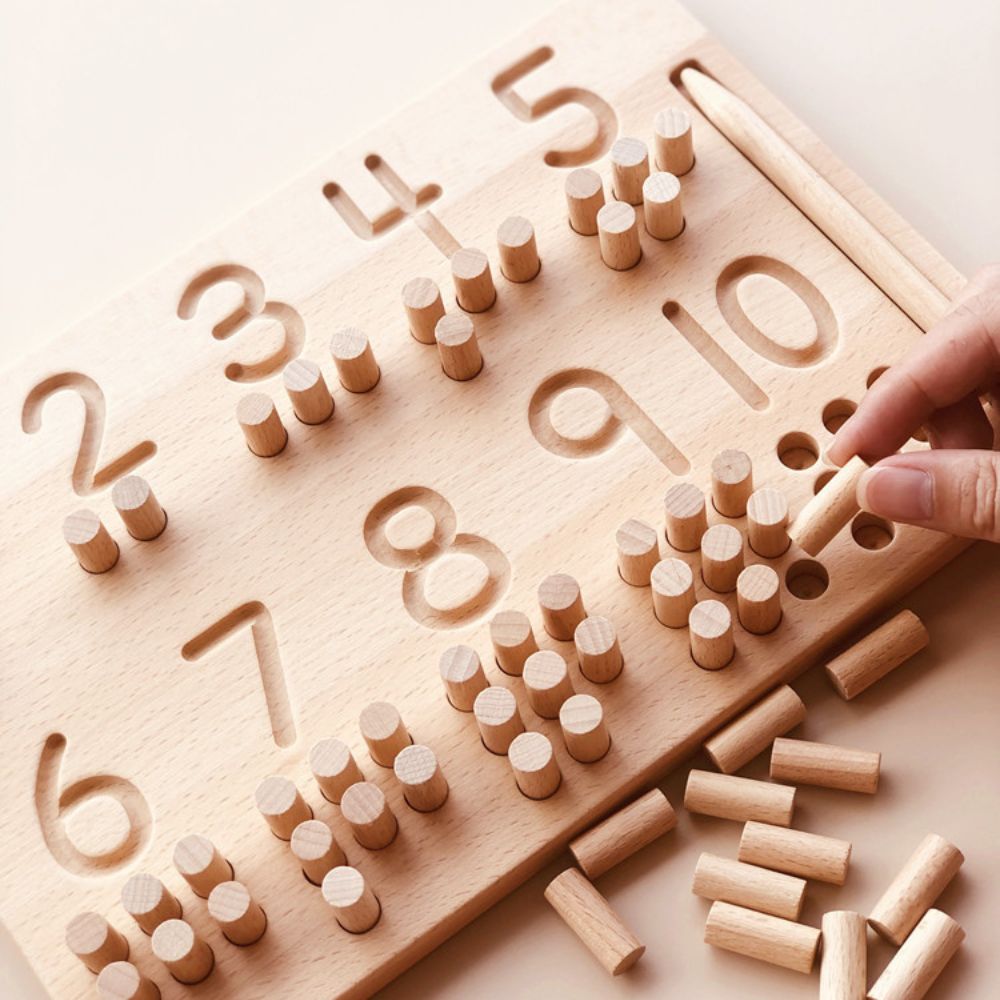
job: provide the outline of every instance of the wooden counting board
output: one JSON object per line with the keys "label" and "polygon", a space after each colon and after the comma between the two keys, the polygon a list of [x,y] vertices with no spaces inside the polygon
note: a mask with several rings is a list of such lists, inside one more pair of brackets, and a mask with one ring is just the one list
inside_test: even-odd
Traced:
{"label": "wooden counting board", "polygon": [[[649,588],[628,586],[616,573],[615,529],[632,516],[663,529],[663,493],[679,481],[707,489],[713,456],[730,447],[752,456],[754,482],[784,491],[795,514],[830,472],[819,455],[876,372],[897,360],[922,333],[878,277],[866,273],[719,132],[678,84],[677,69],[693,61],[749,105],[902,253],[917,278],[950,298],[963,280],[674,3],[628,2],[570,4],[306,174],[3,376],[5,681],[2,735],[4,920],[53,996],[92,996],[93,976],[64,947],[65,924],[80,911],[97,910],[128,936],[133,961],[172,999],[188,992],[165,971],[119,901],[123,882],[138,870],[161,877],[217,958],[201,997],[359,996],[381,986],[528,877],[581,830],[661,776],[750,701],[810,665],[864,621],[957,554],[964,542],[861,518],[813,560],[795,546],[771,563],[782,578],[783,623],[770,635],[753,635],[736,626],[736,658],[717,672],[693,664],[686,629],[667,629],[653,616]],[[619,135],[651,140],[655,112],[671,106],[692,114],[697,164],[681,178],[685,231],[668,242],[641,233],[642,261],[624,272],[603,265],[597,240],[569,228],[563,189],[568,169],[589,163],[610,187],[609,148]],[[368,933],[348,934],[254,807],[254,788],[269,773],[291,777],[379,898],[382,918]],[[582,765],[567,755],[558,724],[531,711],[522,682],[494,665],[488,623],[503,608],[526,612],[542,647],[566,655],[574,689],[600,699],[612,738],[609,754]],[[442,652],[460,642],[478,651],[490,682],[514,691],[527,727],[550,736],[563,777],[557,793],[537,802],[519,793],[508,760],[484,749],[473,716],[449,705],[437,669]],[[418,275],[433,279],[456,315],[449,259],[462,246],[487,252],[498,291],[495,304],[472,317],[485,365],[467,382],[446,378],[435,349],[410,336],[399,290]],[[231,946],[170,863],[175,843],[194,832],[215,842],[268,916],[265,937],[247,949]],[[308,748],[327,735],[345,740],[400,822],[397,838],[382,851],[362,848],[309,773]],[[572,644],[544,634],[535,589],[553,572],[576,578],[587,610],[614,623],[626,664],[616,680],[598,685],[581,676]],[[410,808],[392,771],[372,762],[357,726],[362,709],[376,700],[394,704],[413,740],[433,748],[450,788],[445,806],[427,814]],[[81,506],[97,512],[120,548],[120,562],[102,575],[83,573],[61,536],[62,519]],[[111,504],[111,486],[132,471],[149,481],[168,515],[166,531],[150,542],[129,537]],[[336,399],[332,420],[312,426],[295,420],[280,374],[294,357],[318,363]],[[285,450],[267,460],[248,451],[235,416],[238,400],[255,390],[271,397],[289,435]],[[327,345],[345,327],[366,332],[381,374],[372,391],[352,394],[339,384]],[[496,253],[496,228],[510,215],[532,222],[543,266],[531,282],[505,280]],[[703,597],[697,553],[686,553]],[[709,522],[747,526],[709,510]]]}

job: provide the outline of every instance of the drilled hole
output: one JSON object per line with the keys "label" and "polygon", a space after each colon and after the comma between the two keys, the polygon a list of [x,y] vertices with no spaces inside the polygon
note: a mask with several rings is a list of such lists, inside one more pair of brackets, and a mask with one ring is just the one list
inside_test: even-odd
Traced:
{"label": "drilled hole", "polygon": [[829,585],[829,576],[825,568],[818,562],[806,559],[797,561],[787,568],[785,581],[787,588],[792,595],[801,600],[813,600],[819,598],[827,589]]}
{"label": "drilled hole", "polygon": [[832,433],[836,433],[856,409],[856,404],[850,400],[841,398],[832,401],[825,406],[822,415],[822,421],[825,428]]}
{"label": "drilled hole", "polygon": [[877,550],[885,548],[894,540],[894,528],[892,523],[868,512],[861,512],[854,519],[851,525],[852,536],[857,544],[861,547],[868,550]]}
{"label": "drilled hole", "polygon": [[786,467],[797,470],[803,470],[809,468],[818,460],[819,450],[816,441],[809,435],[802,432],[790,432],[780,439],[777,446],[777,452],[779,459]]}
{"label": "drilled hole", "polygon": [[873,370],[869,375],[866,382],[866,386],[869,388],[888,370],[888,366],[882,366]]}
{"label": "drilled hole", "polygon": [[814,483],[814,493],[819,493],[830,481],[834,476],[836,470],[828,469],[818,475]]}

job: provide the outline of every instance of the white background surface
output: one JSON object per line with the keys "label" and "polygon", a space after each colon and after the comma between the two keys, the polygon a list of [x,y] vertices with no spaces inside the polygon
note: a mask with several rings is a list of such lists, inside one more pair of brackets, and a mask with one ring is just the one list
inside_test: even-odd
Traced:
{"label": "white background surface", "polygon": [[[6,365],[183,248],[208,234],[338,145],[512,34],[553,4],[540,0],[458,4],[437,0],[374,3],[75,0],[7,0],[0,9],[0,316],[0,364]],[[751,4],[689,0],[688,5],[740,59],[847,162],[962,270],[1000,255],[1000,5],[985,0],[846,2],[820,6],[789,0],[759,0]],[[998,884],[995,838],[999,768],[995,720],[1000,702],[1000,579],[996,549],[977,548],[915,598],[933,633],[949,637],[869,703],[841,706],[813,676],[799,685],[813,709],[806,736],[885,750],[891,776],[876,803],[850,804],[832,792],[806,796],[808,828],[856,838],[860,869],[846,898],[823,892],[805,918],[815,923],[826,904],[864,907],[901,857],[926,829],[948,830],[969,854],[968,871],[942,900],[970,930],[970,944],[931,996],[987,997],[1000,979],[1000,958],[982,936],[995,940]],[[611,984],[542,904],[540,876],[398,982],[390,995],[525,996],[561,992],[702,998],[814,996],[816,982],[712,952],[699,944],[704,907],[687,894],[698,849],[733,853],[736,830],[684,818],[675,840],[647,851],[601,884],[649,943],[649,954],[633,975]],[[13,996],[35,995],[16,979]],[[676,804],[679,784],[666,785]]]}

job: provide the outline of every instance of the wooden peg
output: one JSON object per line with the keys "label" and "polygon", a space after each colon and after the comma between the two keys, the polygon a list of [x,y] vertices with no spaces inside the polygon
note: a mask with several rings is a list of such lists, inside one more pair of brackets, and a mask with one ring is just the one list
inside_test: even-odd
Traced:
{"label": "wooden peg", "polygon": [[247,445],[251,452],[259,457],[274,457],[283,451],[287,443],[287,432],[271,398],[264,393],[255,392],[242,397],[237,406],[237,418],[245,437]]}
{"label": "wooden peg", "polygon": [[483,360],[478,344],[473,322],[469,316],[463,313],[445,314],[438,322],[435,328],[435,337],[442,369],[447,376],[456,381],[467,381],[477,376],[483,367]]}
{"label": "wooden peg", "polygon": [[411,744],[412,740],[396,708],[387,702],[374,702],[367,706],[360,715],[359,725],[373,761],[384,767],[391,768],[398,753],[405,747]]}
{"label": "wooden peg", "polygon": [[744,566],[743,537],[740,531],[731,524],[717,524],[708,528],[702,537],[701,544],[701,556],[702,578],[709,588],[719,593],[733,592],[736,588],[738,577]]}
{"label": "wooden peg", "polygon": [[166,967],[174,979],[184,984],[192,985],[205,980],[214,968],[215,958],[212,948],[196,934],[193,928],[185,920],[171,919],[163,922],[153,931],[151,944],[153,953]]}
{"label": "wooden peg", "polygon": [[605,203],[603,185],[600,175],[590,168],[577,168],[566,176],[565,189],[570,225],[577,232],[583,235],[595,235],[598,231],[597,215]]}
{"label": "wooden peg", "polygon": [[928,834],[921,842],[870,912],[868,922],[881,936],[897,946],[901,945],[925,913],[957,873],[964,861],[962,851],[937,834]]}
{"label": "wooden peg", "polygon": [[733,449],[726,449],[714,457],[711,468],[713,504],[716,510],[725,517],[738,518],[746,515],[748,502],[753,490],[752,461],[745,452]]}
{"label": "wooden peg", "polygon": [[537,594],[545,630],[554,638],[560,640],[572,640],[576,628],[584,619],[586,615],[579,585],[573,577],[563,573],[547,576],[539,585]]}
{"label": "wooden peg", "polygon": [[705,750],[712,762],[724,773],[731,774],[741,768],[765,749],[777,737],[785,734],[805,719],[805,706],[797,694],[787,685],[782,685],[770,693],[706,741]]}
{"label": "wooden peg", "polygon": [[134,964],[123,960],[110,963],[101,970],[96,983],[98,996],[103,1000],[160,1000],[160,991],[154,982],[142,974]]}
{"label": "wooden peg", "polygon": [[320,820],[314,819],[301,822],[293,832],[290,844],[291,851],[300,864],[305,878],[314,885],[320,885],[328,871],[335,867],[346,864],[346,857],[328,824]]}
{"label": "wooden peg", "polygon": [[690,115],[685,109],[672,107],[660,110],[654,117],[654,135],[655,161],[658,169],[679,176],[688,172],[694,164],[694,156]]}
{"label": "wooden peg", "polygon": [[150,936],[163,921],[180,917],[182,913],[181,904],[159,879],[149,873],[136,873],[127,880],[122,889],[121,902],[124,910],[133,918],[144,933]]}
{"label": "wooden peg", "polygon": [[619,574],[626,583],[638,587],[649,586],[651,573],[660,558],[658,539],[656,530],[644,522],[634,519],[629,519],[620,526],[616,532],[617,562]]}
{"label": "wooden peg", "polygon": [[742,570],[737,579],[737,595],[738,615],[741,625],[749,632],[760,635],[766,634],[774,630],[780,623],[782,615],[779,577],[772,567],[762,564],[753,564]]}
{"label": "wooden peg", "polygon": [[580,670],[584,677],[594,683],[607,683],[614,680],[622,671],[624,662],[614,627],[607,618],[592,615],[584,619],[574,630],[574,641]]}
{"label": "wooden peg", "polygon": [[707,853],[702,853],[697,862],[691,892],[702,898],[721,901],[791,920],[798,920],[804,898],[806,883],[804,879]]}
{"label": "wooden peg", "polygon": [[554,719],[559,717],[562,704],[575,693],[566,661],[562,655],[552,650],[540,650],[527,658],[524,666],[523,679],[529,703],[534,711],[543,718]]}
{"label": "wooden peg", "polygon": [[689,565],[681,559],[669,558],[656,563],[651,575],[651,590],[654,615],[662,624],[671,628],[682,628],[687,627],[690,614],[696,603],[693,574]]}
{"label": "wooden peg", "polygon": [[823,915],[821,927],[822,937],[819,1000],[866,1000],[867,962],[866,920],[862,915],[853,911],[829,911]]}
{"label": "wooden peg", "polygon": [[805,552],[816,557],[859,510],[856,494],[857,482],[869,466],[857,455],[849,461],[806,503],[789,528],[789,535]]}
{"label": "wooden peg", "polygon": [[407,282],[402,291],[402,297],[411,335],[421,344],[435,344],[435,329],[438,321],[446,314],[439,288],[433,280],[425,277],[416,277]]}
{"label": "wooden peg", "polygon": [[374,388],[380,380],[381,373],[368,338],[364,332],[356,328],[346,328],[334,333],[330,343],[330,349],[342,387],[353,393],[365,393]]}
{"label": "wooden peg", "polygon": [[953,918],[936,909],[931,909],[923,917],[891,960],[868,994],[869,1000],[921,1000],[965,939],[965,931]]}
{"label": "wooden peg", "polygon": [[875,793],[879,783],[881,753],[854,749],[814,742],[780,737],[775,739],[772,748],[770,766],[770,777],[776,780],[869,794]]}
{"label": "wooden peg", "polygon": [[512,610],[505,610],[497,613],[490,622],[490,633],[497,664],[504,673],[514,676],[522,675],[526,658],[539,649],[528,617],[520,611]]}
{"label": "wooden peg", "polygon": [[737,856],[740,861],[815,880],[842,886],[846,880],[852,845],[848,841],[748,820],[743,829]]}
{"label": "wooden peg", "polygon": [[496,686],[489,686],[477,695],[472,709],[480,731],[482,740],[487,749],[496,754],[506,755],[514,738],[525,730],[514,694],[507,688]]}
{"label": "wooden peg", "polygon": [[685,226],[681,195],[681,186],[676,176],[665,172],[654,172],[647,177],[642,186],[645,228],[652,237],[659,240],[670,240],[680,235]]}
{"label": "wooden peg", "polygon": [[378,786],[370,782],[360,782],[346,789],[341,801],[341,811],[344,818],[349,824],[358,843],[371,850],[378,850],[386,847],[393,842],[398,831],[398,822],[386,800],[385,795]]}
{"label": "wooden peg", "polygon": [[508,750],[508,755],[518,788],[527,797],[533,799],[546,799],[557,791],[561,782],[561,772],[550,741],[545,735],[537,732],[523,732],[513,739]]}
{"label": "wooden peg", "polygon": [[816,958],[820,936],[818,929],[720,901],[712,903],[706,924],[704,939],[707,944],[795,971],[810,973]]}
{"label": "wooden peg", "polygon": [[627,270],[638,264],[641,257],[641,247],[635,210],[625,202],[612,200],[600,208],[597,214],[597,223],[602,260],[609,268],[620,271]]}
{"label": "wooden peg", "polygon": [[160,505],[148,482],[139,476],[131,475],[118,479],[112,490],[112,501],[120,516],[129,534],[134,538],[145,541],[153,540],[162,534],[167,524],[167,514]]}
{"label": "wooden peg", "polygon": [[106,529],[97,514],[89,510],[81,509],[69,515],[63,522],[63,532],[65,540],[72,550],[82,568],[93,575],[103,573],[113,568],[119,558],[119,548]]}
{"label": "wooden peg", "polygon": [[379,901],[360,872],[355,868],[347,866],[338,866],[327,873],[322,884],[322,892],[324,899],[333,910],[337,921],[343,929],[356,934],[364,933],[374,927],[381,915],[381,907]]}
{"label": "wooden peg", "polygon": [[466,645],[456,645],[444,650],[439,662],[439,669],[446,691],[446,696],[453,707],[464,712],[471,712],[477,695],[489,685],[479,657],[475,650]]}
{"label": "wooden peg", "polygon": [[227,881],[219,884],[212,890],[208,900],[208,912],[218,924],[224,936],[232,943],[239,946],[248,946],[258,941],[263,935],[267,926],[267,919],[263,910],[243,884],[237,881]]}
{"label": "wooden peg", "polygon": [[324,798],[334,803],[339,803],[344,792],[351,785],[365,780],[363,775],[349,747],[339,739],[325,738],[316,743],[310,750],[309,763],[312,772]]}
{"label": "wooden peg", "polygon": [[448,797],[449,787],[435,754],[430,748],[424,745],[415,744],[403,749],[396,757],[394,764],[394,772],[403,789],[404,798],[410,807],[421,812],[431,812],[441,807]]}
{"label": "wooden peg", "polygon": [[788,501],[780,491],[769,488],[762,488],[755,491],[747,501],[747,530],[749,543],[754,552],[765,558],[777,558],[787,550],[790,544],[787,528],[789,517]]}
{"label": "wooden peg", "polygon": [[288,778],[276,774],[264,779],[256,788],[255,797],[257,807],[277,838],[288,841],[297,825],[313,816],[313,811],[305,801],[294,783]]}
{"label": "wooden peg", "polygon": [[622,137],[615,141],[610,150],[613,190],[616,199],[634,206],[643,203],[643,184],[649,175],[649,163],[647,146],[642,140],[630,137]]}
{"label": "wooden peg", "polygon": [[910,610],[903,610],[829,662],[825,668],[828,677],[842,698],[850,701],[929,644],[929,634],[919,617]]}
{"label": "wooden peg", "polygon": [[681,551],[697,551],[708,527],[704,494],[693,483],[676,483],[668,490],[664,498],[665,512],[665,526],[667,541],[675,549]]}
{"label": "wooden peg", "polygon": [[693,770],[689,773],[685,791],[684,806],[690,812],[741,822],[753,820],[786,827],[791,824],[794,808],[796,788],[788,786],[701,770]]}
{"label": "wooden peg", "polygon": [[297,418],[303,423],[310,425],[321,424],[330,418],[334,411],[334,400],[319,366],[309,359],[296,358],[283,369],[283,382]]}
{"label": "wooden peg", "polygon": [[669,802],[660,790],[654,788],[569,843],[569,848],[580,867],[589,879],[595,879],[674,828],[677,822],[676,814]]}
{"label": "wooden peg", "polygon": [[175,845],[173,856],[173,864],[195,894],[203,898],[207,898],[215,886],[234,877],[233,865],[221,854],[210,840],[201,835],[193,834],[184,837]]}
{"label": "wooden peg", "polygon": [[732,660],[735,653],[731,614],[727,606],[716,600],[705,600],[697,603],[690,612],[688,621],[691,656],[695,663],[703,669],[716,670],[723,668]]}
{"label": "wooden peg", "polygon": [[497,235],[498,247],[502,272],[508,280],[518,283],[529,282],[538,275],[541,266],[537,248],[534,230],[529,220],[519,216],[507,217],[499,227]]}
{"label": "wooden peg", "polygon": [[461,248],[451,258],[451,269],[458,303],[461,308],[468,312],[477,313],[490,309],[496,300],[496,292],[487,255],[480,250],[473,248]]}
{"label": "wooden peg", "polygon": [[604,717],[603,707],[597,699],[587,694],[576,694],[566,698],[559,711],[559,721],[567,750],[574,759],[583,763],[591,763],[603,758],[609,750],[611,739]]}
{"label": "wooden peg", "polygon": [[617,976],[631,968],[643,955],[645,948],[606,900],[576,868],[570,868],[558,875],[545,889],[544,897],[610,975]]}
{"label": "wooden peg", "polygon": [[72,919],[66,927],[65,940],[68,948],[90,971],[96,974],[111,963],[126,961],[129,955],[129,945],[125,936],[118,931],[102,916],[92,911],[80,913]]}

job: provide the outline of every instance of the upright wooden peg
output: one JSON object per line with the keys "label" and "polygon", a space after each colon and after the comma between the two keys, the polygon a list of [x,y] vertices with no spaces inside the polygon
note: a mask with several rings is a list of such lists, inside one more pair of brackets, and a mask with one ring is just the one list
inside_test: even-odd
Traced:
{"label": "upright wooden peg", "polygon": [[463,313],[445,314],[438,322],[435,329],[435,337],[442,369],[447,376],[456,381],[467,381],[477,376],[483,367],[483,359],[479,348],[474,326],[470,317]]}
{"label": "upright wooden peg", "polygon": [[67,947],[93,973],[98,973],[111,963],[126,961],[129,955],[129,945],[127,939],[102,916],[92,911],[80,913],[72,919],[66,927],[65,938]]}
{"label": "upright wooden peg", "polygon": [[320,820],[313,819],[300,823],[293,832],[290,844],[291,852],[300,863],[305,878],[316,886],[320,885],[328,871],[335,867],[346,864],[346,857],[328,824]]}
{"label": "upright wooden peg", "polygon": [[866,1000],[867,962],[866,920],[862,915],[855,912],[840,910],[826,912],[822,919],[822,956],[821,960],[819,1000]]}
{"label": "upright wooden peg", "polygon": [[789,517],[788,501],[780,491],[769,488],[762,488],[755,491],[747,501],[747,528],[749,544],[756,553],[766,558],[777,558],[787,550],[790,544],[787,528]]}
{"label": "upright wooden peg", "polygon": [[371,850],[378,850],[387,847],[395,838],[398,831],[398,823],[380,787],[367,781],[353,785],[345,791],[341,801],[341,811],[344,818],[349,824],[358,843]]}
{"label": "upright wooden peg", "polygon": [[136,873],[127,880],[122,889],[121,902],[124,910],[133,918],[144,933],[150,936],[162,922],[180,917],[182,913],[181,904],[159,879],[149,873]]}
{"label": "upright wooden peg", "polygon": [[851,843],[844,840],[752,821],[748,821],[744,826],[737,855],[740,861],[802,877],[842,886],[846,880],[852,847]]}
{"label": "upright wooden peg", "polygon": [[505,610],[497,613],[490,622],[490,633],[497,664],[504,673],[514,676],[521,676],[527,657],[537,651],[538,647],[529,619],[524,613],[514,610]]}
{"label": "upright wooden peg", "polygon": [[167,516],[154,494],[148,482],[139,476],[132,475],[124,477],[116,482],[112,490],[112,500],[129,534],[139,540],[148,541],[157,538],[164,530],[167,524]]}
{"label": "upright wooden peg", "polygon": [[638,205],[643,203],[643,184],[649,175],[649,163],[647,145],[640,139],[628,137],[621,137],[611,146],[610,157],[615,198],[630,205]]}
{"label": "upright wooden peg", "polygon": [[310,425],[321,424],[330,418],[334,411],[334,401],[319,366],[311,360],[299,358],[290,362],[283,370],[283,382],[293,407],[296,417],[303,423]]}
{"label": "upright wooden peg", "polygon": [[141,973],[135,965],[127,961],[114,961],[103,968],[97,979],[97,993],[101,1000],[160,1000],[160,991],[154,982]]}
{"label": "upright wooden peg", "polygon": [[818,929],[720,901],[712,903],[706,924],[704,941],[714,946],[799,972],[810,973],[814,964],[821,934]]}
{"label": "upright wooden peg", "polygon": [[188,986],[205,980],[213,970],[215,962],[214,952],[208,944],[198,936],[188,922],[178,919],[169,919],[160,924],[153,933],[151,942],[154,955],[161,961],[176,980]]}
{"label": "upright wooden peg", "polygon": [[622,271],[630,269],[639,263],[641,256],[641,247],[635,210],[628,204],[622,201],[610,201],[599,209],[597,216],[597,224],[602,260],[611,269]]}
{"label": "upright wooden peg", "polygon": [[375,763],[388,768],[392,767],[396,756],[403,748],[411,744],[412,740],[397,710],[391,704],[384,702],[373,702],[362,711],[359,722],[360,728],[372,758]]}
{"label": "upright wooden peg", "polygon": [[633,586],[649,586],[651,573],[660,558],[658,539],[656,531],[652,526],[635,519],[629,519],[620,526],[616,532],[617,562],[619,574],[624,581]]}
{"label": "upright wooden peg", "polygon": [[551,575],[542,580],[538,588],[538,599],[545,629],[553,638],[564,641],[572,639],[576,628],[585,618],[586,614],[579,586],[576,580],[567,574],[560,573]]}
{"label": "upright wooden peg", "polygon": [[725,517],[738,518],[746,514],[748,501],[753,491],[752,463],[750,458],[745,452],[733,449],[726,449],[713,458],[711,470],[712,480],[712,501],[717,511]]}
{"label": "upright wooden peg", "polygon": [[496,291],[488,259],[485,253],[475,248],[462,248],[451,257],[451,267],[458,305],[467,312],[478,313],[491,308],[496,299]]}
{"label": "upright wooden peg", "polygon": [[779,577],[772,567],[762,564],[753,564],[742,570],[737,579],[737,593],[738,615],[741,625],[749,632],[756,634],[766,634],[774,630],[780,624],[782,614]]}
{"label": "upright wooden peg", "polygon": [[564,701],[559,711],[559,720],[565,744],[570,755],[576,760],[583,763],[591,763],[603,758],[610,748],[611,740],[604,717],[603,707],[597,699],[588,694],[574,694]]}
{"label": "upright wooden peg", "polygon": [[508,280],[519,283],[531,281],[539,274],[540,264],[534,230],[529,220],[519,216],[507,217],[499,227],[497,235],[498,247],[502,272]]}
{"label": "upright wooden peg", "polygon": [[184,837],[175,845],[173,856],[173,864],[197,896],[207,898],[215,886],[234,877],[233,865],[223,857],[211,841],[202,835],[193,834]]}
{"label": "upright wooden peg", "polygon": [[246,887],[238,881],[227,881],[219,884],[213,889],[208,899],[208,912],[218,924],[223,934],[230,942],[239,946],[248,946],[258,941],[263,935],[267,926],[267,918],[262,908],[252,897]]}
{"label": "upright wooden peg", "polygon": [[786,684],[777,688],[719,731],[705,743],[704,748],[712,762],[724,773],[732,775],[769,746],[776,737],[783,735],[805,719],[805,706],[797,694]]}
{"label": "upright wooden peg", "polygon": [[679,176],[688,172],[694,164],[694,156],[690,115],[685,109],[670,107],[657,112],[654,118],[654,131],[655,161],[658,169]]}
{"label": "upright wooden peg", "polygon": [[853,749],[825,744],[780,737],[775,739],[772,748],[770,767],[770,778],[795,783],[872,794],[878,789],[881,754],[877,752]]}
{"label": "upright wooden peg", "polygon": [[808,554],[816,557],[859,510],[856,494],[857,483],[868,465],[857,455],[844,465],[817,494],[810,499],[797,516],[789,529],[789,535]]}
{"label": "upright wooden peg", "polygon": [[325,738],[316,743],[311,749],[309,757],[310,767],[322,794],[329,801],[339,803],[344,792],[352,785],[365,779],[349,747],[339,739]]}
{"label": "upright wooden peg", "polygon": [[489,685],[478,655],[475,650],[466,645],[458,645],[447,648],[442,654],[439,663],[439,671],[445,687],[447,697],[452,706],[463,712],[471,712],[477,695]]}
{"label": "upright wooden peg", "polygon": [[100,574],[112,569],[119,559],[119,547],[110,535],[98,516],[90,510],[83,509],[70,514],[63,523],[63,533],[66,541],[83,569],[92,574]]}
{"label": "upright wooden peg", "polygon": [[554,719],[558,717],[563,703],[575,693],[566,661],[562,655],[552,650],[539,650],[527,658],[522,675],[529,703],[536,714],[544,718]]}
{"label": "upright wooden peg", "polygon": [[731,614],[727,606],[716,600],[706,600],[697,603],[690,612],[688,622],[691,657],[696,664],[706,670],[717,670],[723,668],[732,660],[735,653]]}
{"label": "upright wooden peg", "polygon": [[682,203],[680,182],[673,174],[664,172],[654,172],[647,177],[642,186],[645,228],[652,237],[659,240],[671,240],[680,235],[685,225]]}
{"label": "upright wooden peg", "polygon": [[654,614],[658,621],[671,628],[687,628],[690,614],[696,603],[693,574],[689,565],[679,558],[668,558],[657,563],[651,574],[651,591]]}
{"label": "upright wooden peg", "polygon": [[707,529],[701,540],[701,556],[702,578],[709,588],[719,593],[733,592],[736,588],[738,578],[744,566],[743,536],[737,528],[729,524],[716,524]]}
{"label": "upright wooden peg", "polygon": [[665,527],[667,540],[674,549],[681,551],[693,551],[697,550],[708,527],[704,494],[693,483],[676,483],[668,490],[664,498],[665,514]]}
{"label": "upright wooden peg", "polygon": [[360,872],[352,867],[340,866],[331,870],[325,877],[322,884],[322,893],[325,900],[332,908],[341,927],[351,933],[359,934],[370,930],[378,921],[381,914],[381,907],[379,901]]}
{"label": "upright wooden peg", "polygon": [[297,825],[313,816],[312,809],[305,801],[294,783],[290,779],[277,775],[273,775],[264,779],[256,788],[255,798],[258,809],[270,827],[275,836],[286,841],[290,840],[292,833]]}
{"label": "upright wooden peg", "polygon": [[411,335],[421,344],[435,344],[435,329],[438,321],[446,314],[439,288],[433,280],[425,277],[416,277],[407,282],[402,291],[402,297]]}
{"label": "upright wooden peg", "polygon": [[925,995],[965,939],[965,932],[959,924],[940,910],[930,909],[923,917],[891,960],[868,994],[869,1000],[919,1000]]}
{"label": "upright wooden peg", "polygon": [[264,393],[256,392],[242,397],[237,406],[237,418],[245,437],[247,445],[251,452],[259,457],[273,457],[282,452],[287,443],[287,432],[271,398]]}
{"label": "upright wooden peg", "polygon": [[410,807],[421,812],[431,812],[441,807],[448,797],[449,787],[435,754],[430,748],[424,745],[415,744],[403,749],[396,757],[394,764],[394,773],[402,786],[405,800]]}
{"label": "upright wooden peg", "polygon": [[368,338],[364,332],[356,328],[346,328],[334,333],[330,343],[330,349],[342,387],[353,393],[365,393],[374,388],[380,380],[381,373]]}
{"label": "upright wooden peg", "polygon": [[685,793],[684,804],[688,811],[734,821],[756,820],[774,825],[789,826],[792,820],[796,789],[789,786],[700,770],[691,770],[688,776]]}
{"label": "upright wooden peg", "polygon": [[497,686],[490,686],[483,690],[475,699],[473,710],[484,746],[493,753],[503,755],[507,754],[511,743],[515,737],[525,730],[515,697],[509,689]]}
{"label": "upright wooden peg", "polygon": [[534,799],[546,799],[556,792],[561,782],[561,772],[550,741],[545,735],[537,732],[524,732],[515,737],[508,748],[508,755],[518,788],[526,797]]}
{"label": "upright wooden peg", "polygon": [[601,616],[588,616],[574,630],[574,642],[581,674],[593,683],[607,683],[614,680],[622,671],[624,662],[614,626],[608,619]]}
{"label": "upright wooden peg", "polygon": [[565,189],[570,225],[577,232],[583,235],[595,235],[598,231],[597,215],[605,203],[603,185],[600,175],[590,168],[576,168],[566,176]]}

